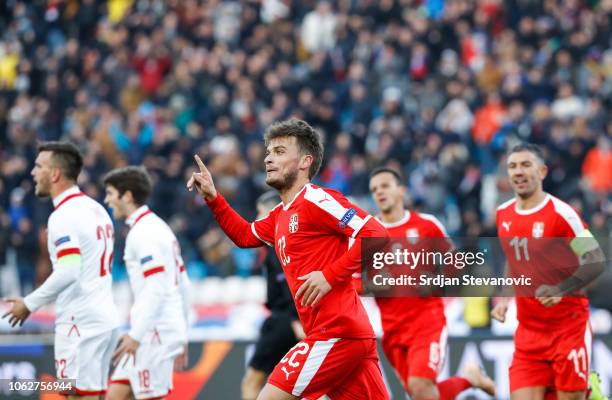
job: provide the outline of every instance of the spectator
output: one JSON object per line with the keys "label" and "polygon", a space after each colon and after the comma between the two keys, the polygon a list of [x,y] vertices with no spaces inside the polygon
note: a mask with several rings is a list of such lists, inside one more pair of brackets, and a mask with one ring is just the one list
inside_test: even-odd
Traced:
{"label": "spectator", "polygon": [[323,0],[318,2],[316,9],[306,14],[302,23],[301,34],[302,43],[305,49],[311,53],[315,53],[322,50],[331,50],[335,44],[335,32],[337,24],[337,18],[334,14],[330,2]]}
{"label": "spectator", "polygon": [[582,167],[583,176],[587,181],[588,187],[595,192],[599,194],[609,194],[612,190],[612,152],[610,146],[610,138],[604,136],[600,136],[595,147],[590,150],[587,154]]}
{"label": "spectator", "polygon": [[0,5],[0,184],[0,210],[26,216],[8,225],[5,244],[22,252],[21,264],[37,263],[45,249],[38,244],[49,209],[31,205],[30,173],[37,140],[69,139],[79,144],[86,158],[79,184],[89,193],[99,194],[98,179],[106,170],[126,164],[144,163],[160,183],[152,198],[155,208],[177,227],[177,233],[193,276],[221,275],[243,270],[250,256],[235,252],[215,235],[215,223],[183,189],[184,175],[190,173],[192,153],[201,153],[220,179],[220,189],[243,215],[255,217],[251,204],[265,189],[263,131],[272,121],[297,115],[311,122],[326,137],[326,155],[319,179],[367,203],[367,171],[380,164],[393,165],[404,172],[412,199],[422,210],[432,212],[447,224],[451,234],[490,231],[495,206],[511,195],[504,179],[506,149],[521,139],[540,144],[546,149],[550,170],[545,189],[566,199],[579,199],[587,217],[593,216],[602,230],[609,226],[609,143],[612,130],[612,54],[609,23],[611,1],[593,2],[574,7],[575,2],[545,2],[544,7],[532,7],[533,2],[467,1],[426,1],[419,8],[407,1],[278,1],[248,2],[184,1],[32,2],[13,0],[9,6]]}

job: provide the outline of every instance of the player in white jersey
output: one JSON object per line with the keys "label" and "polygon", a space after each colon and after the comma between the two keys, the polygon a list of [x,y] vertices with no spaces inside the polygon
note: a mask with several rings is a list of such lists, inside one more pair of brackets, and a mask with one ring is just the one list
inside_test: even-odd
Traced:
{"label": "player in white jersey", "polygon": [[55,208],[48,220],[48,249],[53,266],[53,272],[39,288],[24,298],[11,298],[12,308],[4,316],[10,316],[9,322],[14,326],[18,323],[22,324],[32,312],[55,300],[56,305],[55,350],[56,373],[58,378],[75,380],[75,386],[68,397],[97,398],[106,391],[111,356],[118,336],[118,322],[116,309],[113,301],[111,267],[113,255],[114,233],[112,222],[104,207],[80,191],[75,182],[82,166],[82,158],[77,148],[70,143],[48,142],[39,146],[38,153],[32,173],[35,183],[35,194],[39,197],[51,196]]}
{"label": "player in white jersey", "polygon": [[187,278],[177,239],[168,225],[145,205],[153,187],[145,168],[130,166],[111,171],[104,178],[106,193],[105,201],[113,211],[114,218],[126,221],[130,228],[126,241],[124,257],[134,298],[134,303],[131,312],[131,330],[120,339],[120,343],[112,358],[117,367],[113,373],[107,400],[129,399],[133,395],[137,399],[161,398],[167,395],[172,388],[172,376],[175,359],[186,350],[189,301],[187,297]]}

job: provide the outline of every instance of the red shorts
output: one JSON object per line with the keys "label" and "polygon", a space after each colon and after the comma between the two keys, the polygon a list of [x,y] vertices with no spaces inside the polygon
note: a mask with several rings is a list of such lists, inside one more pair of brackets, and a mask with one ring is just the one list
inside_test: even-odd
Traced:
{"label": "red shorts", "polygon": [[412,376],[430,379],[436,381],[445,357],[447,342],[447,332],[445,324],[432,323],[427,325],[419,323],[411,326],[405,331],[400,334],[392,334],[383,336],[383,349],[386,355],[403,385],[407,387],[408,378]]}
{"label": "red shorts", "polygon": [[544,331],[529,329],[519,324],[515,334],[515,350],[509,373],[511,392],[521,388],[528,387],[544,386],[554,391],[586,391],[588,387],[588,375],[591,353],[592,333],[588,321],[581,321],[563,327]]}
{"label": "red shorts", "polygon": [[269,378],[269,383],[288,393],[303,399],[315,400],[326,394],[335,400],[385,400],[389,399],[379,366],[375,339],[345,339],[313,340],[305,339],[294,346],[276,366]]}

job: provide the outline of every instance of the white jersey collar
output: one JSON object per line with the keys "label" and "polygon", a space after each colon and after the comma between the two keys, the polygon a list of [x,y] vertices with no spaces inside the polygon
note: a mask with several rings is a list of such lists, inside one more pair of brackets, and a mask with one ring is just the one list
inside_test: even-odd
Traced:
{"label": "white jersey collar", "polygon": [[529,215],[534,213],[542,209],[549,201],[551,197],[551,196],[547,193],[541,203],[529,209],[519,209],[518,206],[518,202],[515,202],[514,208],[516,213],[520,215]]}
{"label": "white jersey collar", "polygon": [[404,224],[409,220],[411,215],[410,211],[406,210],[405,209],[403,217],[399,220],[395,222],[388,222],[390,223],[383,222],[381,217],[376,215],[376,219],[386,228],[394,228],[400,226]]}
{"label": "white jersey collar", "polygon": [[126,222],[129,227],[133,227],[141,218],[150,213],[151,213],[151,211],[147,205],[143,205],[134,211],[126,220]]}
{"label": "white jersey collar", "polygon": [[75,196],[82,195],[82,193],[78,186],[74,185],[64,191],[52,199],[54,207],[56,208],[69,197],[71,196]]}

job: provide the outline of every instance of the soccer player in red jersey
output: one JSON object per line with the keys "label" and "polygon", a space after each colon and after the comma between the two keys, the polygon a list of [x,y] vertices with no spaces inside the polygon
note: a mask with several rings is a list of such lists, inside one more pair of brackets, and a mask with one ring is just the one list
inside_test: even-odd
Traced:
{"label": "soccer player in red jersey", "polygon": [[316,131],[304,121],[294,119],[270,125],[265,136],[267,154],[265,159],[266,183],[278,191],[282,201],[265,217],[250,224],[237,214],[216,190],[211,176],[199,157],[195,156],[200,172],[193,174],[187,184],[191,190],[194,186],[204,198],[223,230],[240,247],[273,246],[282,266],[307,337],[294,346],[273,370],[267,383],[258,396],[258,400],[317,399],[326,393],[333,400],[343,399],[386,400],[388,396],[378,364],[375,336],[367,315],[354,288],[351,277],[353,273],[358,271],[361,263],[361,239],[365,237],[387,237],[386,231],[377,221],[338,192],[313,185],[310,181],[320,168],[323,152],[322,144]]}
{"label": "soccer player in red jersey", "polygon": [[[463,390],[473,387],[481,389],[494,396],[495,391],[494,382],[480,371],[479,367],[474,364],[467,366],[463,377],[456,376],[437,383],[436,379],[442,365],[447,344],[447,335],[443,301],[440,297],[427,296],[419,297],[416,293],[412,295],[389,297],[376,296],[376,301],[380,311],[383,330],[383,349],[404,387],[413,400],[452,400]],[[409,240],[419,238],[420,246],[427,245],[421,238],[443,238],[448,236],[442,224],[432,215],[407,210],[404,206],[405,187],[398,172],[392,169],[382,167],[374,170],[370,175],[369,187],[380,213],[377,217],[389,233],[392,242],[400,239],[403,246],[410,248]],[[450,238],[427,241],[437,251],[444,252],[453,250]]]}
{"label": "soccer player in red jersey", "polygon": [[[572,275],[556,284],[535,285],[534,296],[516,296],[518,324],[515,336],[515,351],[509,372],[511,400],[540,400],[545,398],[547,392],[555,391],[558,400],[573,400],[584,399],[587,391],[592,337],[589,321],[588,299],[575,290],[594,278],[601,270],[603,254],[586,225],[572,207],[555,197],[543,191],[542,183],[547,173],[547,169],[542,152],[536,145],[522,144],[512,148],[507,160],[507,170],[515,198],[499,206],[496,217],[498,234],[510,270],[520,270],[526,267],[533,271],[553,271],[560,262],[570,260],[575,267]],[[509,298],[501,298],[492,311],[492,317],[504,323]]]}

